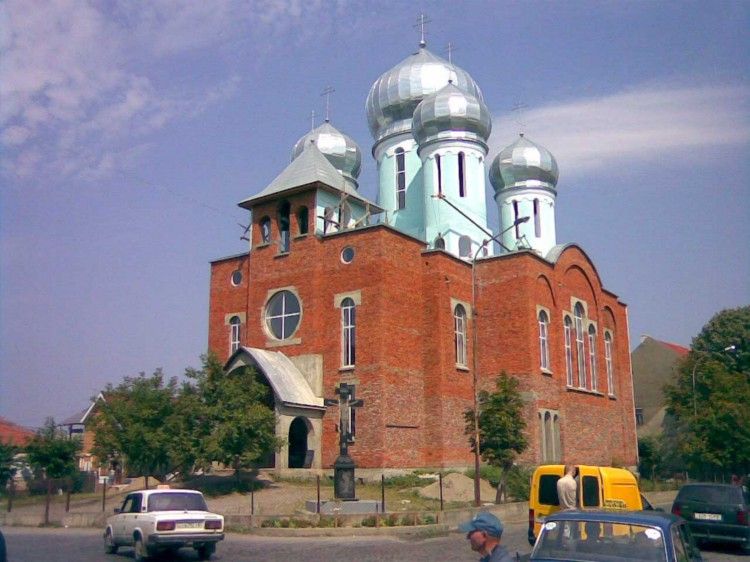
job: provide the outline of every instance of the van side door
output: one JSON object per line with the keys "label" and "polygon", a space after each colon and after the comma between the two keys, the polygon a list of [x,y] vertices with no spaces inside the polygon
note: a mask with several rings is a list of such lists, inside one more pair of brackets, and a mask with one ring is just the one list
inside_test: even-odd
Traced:
{"label": "van side door", "polygon": [[579,465],[578,488],[578,503],[581,508],[588,508],[601,507],[603,503],[602,488],[599,467]]}

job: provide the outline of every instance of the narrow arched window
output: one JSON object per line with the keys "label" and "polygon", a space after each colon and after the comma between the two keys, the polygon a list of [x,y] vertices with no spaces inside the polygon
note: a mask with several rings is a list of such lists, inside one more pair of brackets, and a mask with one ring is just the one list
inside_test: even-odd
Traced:
{"label": "narrow arched window", "polygon": [[572,335],[572,321],[569,316],[565,316],[564,323],[565,359],[566,357],[566,376],[567,386],[572,387],[574,383],[573,366]]}
{"label": "narrow arched window", "polygon": [[284,253],[289,252],[290,248],[290,206],[287,201],[283,201],[279,207],[279,216],[280,248],[280,252]]}
{"label": "narrow arched window", "polygon": [[458,170],[459,192],[459,197],[466,197],[466,175],[465,160],[465,156],[464,152],[459,152],[458,157]]}
{"label": "narrow arched window", "polygon": [[578,385],[581,388],[586,388],[586,360],[585,349],[584,314],[584,310],[581,303],[577,303],[574,308],[577,363]]}
{"label": "narrow arched window", "polygon": [[471,246],[472,242],[469,236],[464,235],[459,238],[459,257],[471,257]]}
{"label": "narrow arched window", "polygon": [[406,202],[406,176],[405,153],[403,148],[398,148],[395,150],[396,162],[397,207],[397,208],[401,209],[405,208]]}
{"label": "narrow arched window", "polygon": [[271,235],[271,221],[269,217],[266,216],[261,219],[260,223],[261,240],[264,245],[270,243]]}
{"label": "narrow arched window", "polygon": [[232,316],[229,322],[230,326],[230,354],[234,353],[239,348],[240,344],[241,330],[241,319],[237,316]]}
{"label": "narrow arched window", "polygon": [[549,370],[549,359],[548,336],[548,325],[549,321],[547,313],[544,311],[540,311],[538,316],[539,334],[540,356],[540,367],[544,370]]}
{"label": "narrow arched window", "polygon": [[615,396],[614,387],[614,368],[613,370],[612,335],[610,332],[605,332],[605,356],[607,379],[608,391],[608,395]]}
{"label": "narrow arched window", "polygon": [[440,154],[436,154],[435,157],[436,168],[437,186],[438,195],[442,195],[442,173],[441,158]]}
{"label": "narrow arched window", "polygon": [[598,382],[597,377],[598,377],[596,353],[596,330],[594,326],[590,324],[588,332],[589,358],[589,365],[591,384],[591,390],[596,391],[598,390]]}
{"label": "narrow arched window", "polygon": [[298,210],[297,214],[298,230],[300,235],[304,235],[308,233],[309,227],[309,214],[308,209],[305,205]]}
{"label": "narrow arched window", "polygon": [[515,225],[514,230],[516,239],[520,239],[520,224],[517,220],[520,218],[519,211],[519,206],[518,201],[514,200],[513,205],[514,223]]}
{"label": "narrow arched window", "polygon": [[342,367],[352,367],[355,365],[356,353],[356,306],[353,299],[349,298],[345,298],[341,304],[342,348]]}
{"label": "narrow arched window", "polygon": [[434,246],[437,249],[445,250],[445,239],[441,236],[439,236],[435,239]]}
{"label": "narrow arched window", "polygon": [[539,199],[533,199],[533,213],[534,219],[535,237],[540,238],[541,236],[541,223],[540,208],[540,204]]}
{"label": "narrow arched window", "polygon": [[466,321],[467,317],[465,308],[459,304],[454,309],[454,324],[456,365],[465,367],[467,364],[467,340],[466,342],[467,330]]}

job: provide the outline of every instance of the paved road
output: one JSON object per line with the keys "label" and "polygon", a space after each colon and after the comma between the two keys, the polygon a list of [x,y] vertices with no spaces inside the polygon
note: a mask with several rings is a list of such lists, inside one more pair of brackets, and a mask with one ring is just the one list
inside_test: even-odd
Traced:
{"label": "paved road", "polygon": [[[284,561],[327,562],[333,560],[346,559],[367,562],[395,562],[470,561],[478,559],[469,549],[463,536],[454,532],[448,536],[422,540],[402,540],[390,537],[306,538],[284,539],[231,534],[220,545],[212,560],[219,562],[251,562]],[[122,548],[117,555],[104,555],[100,531],[92,529],[44,529],[4,527],[3,531],[8,544],[9,562],[132,562],[132,549]],[[504,542],[513,551],[529,553],[525,525],[513,524],[506,527]],[[750,562],[750,557],[743,557],[735,550],[717,548],[704,552],[704,558],[710,562]],[[175,559],[162,557],[161,561],[168,560],[183,562],[198,560],[193,550],[183,549]]]}

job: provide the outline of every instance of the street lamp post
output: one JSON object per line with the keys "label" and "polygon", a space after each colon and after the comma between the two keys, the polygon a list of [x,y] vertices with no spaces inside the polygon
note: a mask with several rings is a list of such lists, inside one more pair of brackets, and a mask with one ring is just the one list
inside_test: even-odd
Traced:
{"label": "street lamp post", "polygon": [[480,253],[490,242],[495,241],[502,245],[498,238],[513,228],[529,220],[528,216],[518,218],[508,227],[497,234],[486,239],[480,244],[471,261],[472,285],[471,305],[472,309],[472,380],[473,392],[474,448],[474,498],[475,506],[481,506],[480,477],[480,441],[478,391],[479,384],[478,367],[478,353],[477,304],[477,292],[476,264]]}
{"label": "street lamp post", "polygon": [[[694,410],[694,417],[697,417],[696,385],[696,374],[697,368],[703,359],[710,357],[709,351],[703,351],[695,350],[695,354],[700,354],[695,361],[693,366],[691,375],[692,381],[692,398]],[[726,347],[721,351],[725,352],[730,352],[736,349],[736,345],[731,345]]]}

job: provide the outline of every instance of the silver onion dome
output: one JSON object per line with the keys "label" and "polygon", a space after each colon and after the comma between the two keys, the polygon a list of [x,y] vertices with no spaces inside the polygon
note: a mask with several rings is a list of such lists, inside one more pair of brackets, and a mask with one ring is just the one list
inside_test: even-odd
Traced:
{"label": "silver onion dome", "polygon": [[545,148],[529,140],[522,133],[516,141],[504,149],[494,158],[489,171],[489,179],[496,193],[502,190],[517,187],[525,187],[534,185],[555,189],[559,175],[557,163],[553,155]]}
{"label": "silver onion dome", "polygon": [[424,97],[441,89],[451,80],[457,87],[482,101],[483,97],[479,87],[468,72],[432,53],[423,46],[417,51],[380,76],[371,87],[366,104],[368,123],[373,138],[378,142],[389,136],[410,131],[412,116],[416,107]]}
{"label": "silver onion dome", "polygon": [[427,96],[418,104],[413,114],[412,127],[412,132],[415,139],[420,146],[435,141],[445,139],[460,139],[478,142],[485,145],[492,128],[490,112],[482,100],[460,89],[452,83],[449,83],[435,93]]}
{"label": "silver onion dome", "polygon": [[305,149],[306,145],[313,142],[320,151],[333,166],[346,177],[356,181],[361,169],[361,150],[354,140],[338,130],[327,121],[322,124],[300,138],[295,144],[292,151],[292,160],[296,159]]}

